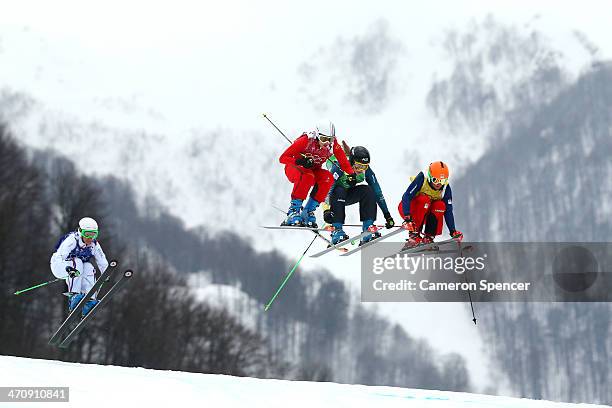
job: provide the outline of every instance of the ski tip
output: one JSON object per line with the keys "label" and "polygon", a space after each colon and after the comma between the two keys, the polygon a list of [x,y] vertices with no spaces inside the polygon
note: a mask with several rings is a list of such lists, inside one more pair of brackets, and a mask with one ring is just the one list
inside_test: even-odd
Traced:
{"label": "ski tip", "polygon": [[296,225],[282,225],[278,226],[259,226],[262,228],[276,230],[290,230],[307,231],[311,231],[318,232],[326,230],[323,228],[318,228],[308,227]]}
{"label": "ski tip", "polygon": [[109,266],[114,267],[116,267],[118,265],[118,261],[114,259],[109,262]]}

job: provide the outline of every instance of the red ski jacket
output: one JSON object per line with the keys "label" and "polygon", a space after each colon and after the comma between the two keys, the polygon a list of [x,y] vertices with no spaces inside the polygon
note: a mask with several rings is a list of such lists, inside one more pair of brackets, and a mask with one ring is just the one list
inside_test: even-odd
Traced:
{"label": "red ski jacket", "polygon": [[346,173],[350,174],[354,172],[341,146],[338,144],[336,139],[334,139],[332,147],[320,147],[318,140],[304,133],[294,141],[292,145],[287,148],[279,158],[280,163],[295,165],[295,161],[301,157],[311,157],[315,163],[313,168],[320,168],[333,154],[337,159],[342,170]]}

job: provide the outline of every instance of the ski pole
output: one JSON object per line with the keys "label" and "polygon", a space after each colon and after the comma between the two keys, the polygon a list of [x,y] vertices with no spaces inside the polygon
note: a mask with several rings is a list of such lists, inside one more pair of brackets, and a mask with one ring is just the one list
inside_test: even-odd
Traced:
{"label": "ski pole", "polygon": [[56,279],[39,284],[25,289],[21,290],[15,292],[14,295],[18,295],[25,292],[41,287],[51,284],[56,282],[65,280],[65,278],[56,278]]}
{"label": "ski pole", "polygon": [[[263,116],[266,120],[267,119],[274,128],[291,144],[292,144],[291,140],[269,119],[265,113],[264,112]],[[329,157],[326,161],[326,163],[329,162],[333,163],[330,159]],[[301,155],[304,157],[308,157],[302,153]]]}
{"label": "ski pole", "polygon": [[[469,284],[467,278],[467,271],[464,275],[464,278],[467,285],[468,283],[468,288],[467,290],[473,318],[472,320],[475,325],[477,324],[477,319],[475,315],[473,303],[470,290],[469,289]],[[459,242],[461,241],[457,242],[459,248],[460,256],[463,257],[463,250],[461,242]]]}
{"label": "ski pole", "polygon": [[311,246],[314,242],[318,236],[314,235],[313,239],[291,270],[287,275],[279,287],[276,292],[270,300],[265,306],[264,311],[267,311],[285,285],[286,283],[292,275]]}
{"label": "ski pole", "polygon": [[291,140],[271,121],[265,113],[264,112],[263,117],[269,121],[272,126],[274,126],[275,129],[291,144],[292,144]]}

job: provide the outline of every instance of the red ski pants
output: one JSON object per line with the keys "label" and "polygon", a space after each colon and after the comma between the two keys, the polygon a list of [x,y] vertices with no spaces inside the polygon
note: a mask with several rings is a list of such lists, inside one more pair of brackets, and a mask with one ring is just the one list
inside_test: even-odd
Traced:
{"label": "red ski pants", "polygon": [[[443,218],[446,208],[444,201],[440,200],[433,200],[428,196],[424,194],[420,194],[413,198],[410,204],[410,214],[414,223],[415,223],[417,231],[421,232],[424,222],[427,224],[425,232],[431,235],[438,235],[442,234],[443,224]],[[402,202],[400,202],[398,208],[401,217],[404,218],[405,216],[403,209]]]}
{"label": "red ski pants", "polygon": [[290,164],[285,166],[285,173],[290,182],[294,184],[291,196],[292,199],[298,199],[305,200],[308,193],[313,186],[316,186],[311,195],[313,199],[320,203],[324,201],[334,181],[332,174],[328,171],[320,168],[314,169],[307,169],[303,167]]}

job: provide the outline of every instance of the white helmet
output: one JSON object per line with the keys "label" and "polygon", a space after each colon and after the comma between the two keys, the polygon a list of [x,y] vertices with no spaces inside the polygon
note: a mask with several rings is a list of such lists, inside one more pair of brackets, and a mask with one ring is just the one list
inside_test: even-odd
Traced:
{"label": "white helmet", "polygon": [[98,230],[98,225],[96,221],[92,218],[88,217],[83,217],[79,222],[79,228],[83,230]]}
{"label": "white helmet", "polygon": [[83,217],[79,222],[79,232],[82,237],[89,238],[97,238],[98,234],[98,225],[96,221],[92,218],[88,217]]}
{"label": "white helmet", "polygon": [[327,121],[323,121],[319,123],[316,127],[315,131],[315,135],[318,139],[319,136],[323,136],[335,138],[335,128],[334,124],[330,121],[329,120]]}

